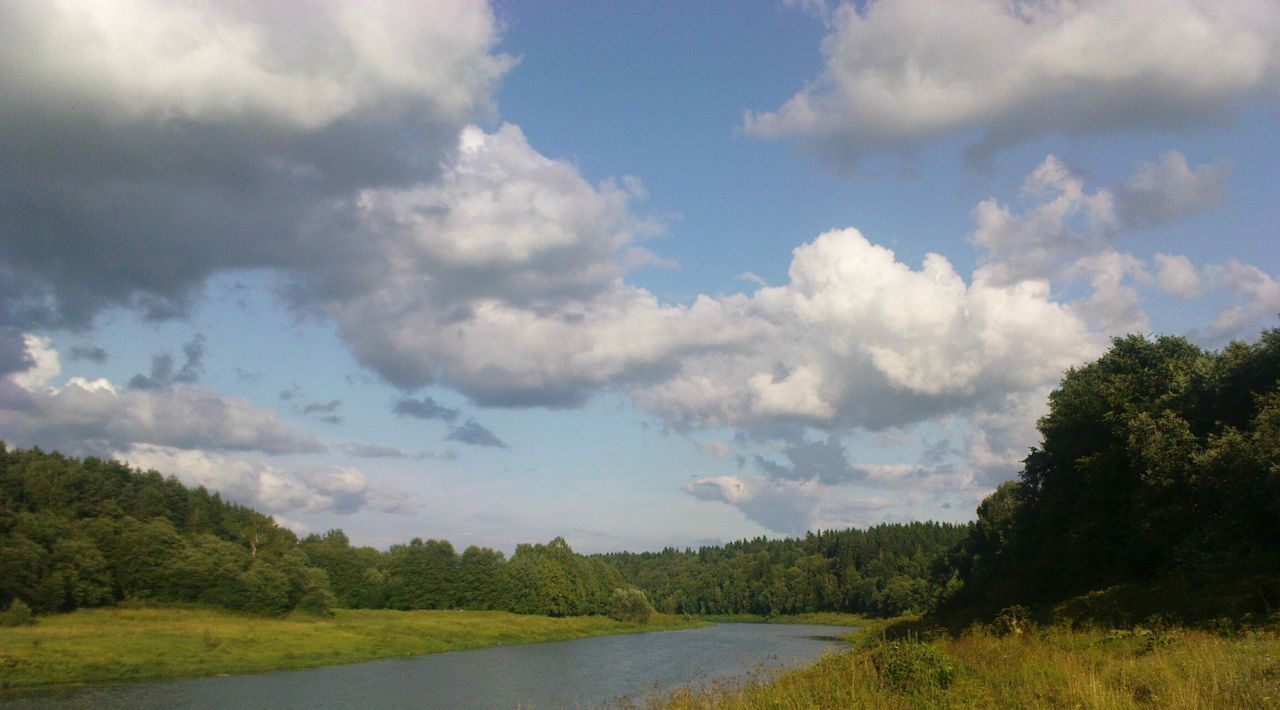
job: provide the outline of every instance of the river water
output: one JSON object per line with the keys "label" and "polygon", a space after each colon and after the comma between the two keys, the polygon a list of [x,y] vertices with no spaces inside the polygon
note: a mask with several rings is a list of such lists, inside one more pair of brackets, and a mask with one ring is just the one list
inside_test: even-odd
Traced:
{"label": "river water", "polygon": [[842,645],[836,637],[852,631],[846,627],[780,624],[722,624],[705,628],[488,648],[295,671],[87,688],[49,694],[8,699],[4,705],[19,708],[263,708],[280,709],[351,708],[361,710],[389,708],[591,708],[615,706],[623,697],[638,701],[648,695],[684,685],[803,665]]}

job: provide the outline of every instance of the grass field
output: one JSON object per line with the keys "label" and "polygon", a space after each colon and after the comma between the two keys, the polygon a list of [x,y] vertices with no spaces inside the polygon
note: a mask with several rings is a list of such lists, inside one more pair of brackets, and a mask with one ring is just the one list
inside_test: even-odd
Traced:
{"label": "grass field", "polygon": [[358,662],[374,659],[513,644],[694,627],[705,622],[658,614],[646,625],[625,624],[600,616],[556,618],[495,612],[441,611],[338,610],[332,619],[297,615],[282,619],[241,615],[212,608],[163,607],[143,608],[105,608],[41,617],[35,626],[0,628],[0,687],[9,691],[82,683],[100,683],[259,672]]}
{"label": "grass field", "polygon": [[1001,638],[979,629],[925,643],[914,640],[891,642],[882,640],[874,625],[857,637],[855,650],[829,655],[815,665],[771,679],[721,685],[703,689],[682,688],[650,704],[659,708],[992,708],[1263,708],[1280,707],[1280,638],[1274,630],[1237,633],[1229,637],[1204,631],[1173,629],[1127,631],[1077,630],[1059,626]]}

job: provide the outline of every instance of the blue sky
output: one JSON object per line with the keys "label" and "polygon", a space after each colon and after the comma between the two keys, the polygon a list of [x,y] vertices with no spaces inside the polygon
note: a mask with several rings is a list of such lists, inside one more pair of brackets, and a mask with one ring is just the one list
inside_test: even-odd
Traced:
{"label": "blue sky", "polygon": [[0,9],[0,186],[0,439],[124,460],[218,490],[303,532],[342,527],[356,542],[381,546],[421,536],[501,548],[562,535],[578,550],[649,549],[912,519],[968,520],[984,494],[1015,475],[1061,370],[1098,356],[1112,335],[1181,334],[1210,349],[1275,326],[1279,310],[1280,12],[1272,2],[1056,2],[684,3],[504,2],[211,4],[151,1],[9,4]]}

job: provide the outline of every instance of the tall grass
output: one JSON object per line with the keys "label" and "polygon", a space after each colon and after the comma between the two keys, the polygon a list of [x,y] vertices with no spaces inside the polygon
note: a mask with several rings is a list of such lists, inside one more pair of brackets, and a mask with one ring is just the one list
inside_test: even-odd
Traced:
{"label": "tall grass", "polygon": [[[683,688],[653,701],[651,706],[665,708],[1004,708],[1280,708],[1280,638],[1273,632],[1255,631],[1228,638],[1204,631],[1165,629],[1120,632],[1058,627],[999,637],[979,628],[931,642],[915,640],[922,650],[893,668],[883,660],[888,647],[905,643],[877,639],[874,632],[863,635],[861,649],[830,655],[815,665],[774,678],[703,688]],[[953,674],[946,680],[935,664],[950,665]]]}
{"label": "tall grass", "polygon": [[675,616],[655,614],[647,625],[628,624],[597,616],[556,618],[500,612],[444,611],[339,610],[329,619],[296,614],[286,618],[266,618],[207,608],[166,606],[101,608],[39,618],[38,625],[0,629],[0,689],[25,689],[68,684],[130,681],[292,669],[500,645],[691,627],[702,623]]}

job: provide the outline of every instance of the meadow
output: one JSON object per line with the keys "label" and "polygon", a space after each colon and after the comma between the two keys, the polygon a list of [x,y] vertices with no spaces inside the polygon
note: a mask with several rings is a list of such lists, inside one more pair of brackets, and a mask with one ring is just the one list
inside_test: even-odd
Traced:
{"label": "meadow", "polygon": [[492,646],[696,627],[706,623],[670,615],[655,614],[646,625],[623,623],[601,616],[553,617],[484,611],[448,611],[336,610],[330,618],[296,613],[280,618],[241,614],[214,608],[171,606],[132,607],[125,605],[40,617],[35,625],[0,629],[0,688],[13,691],[90,683],[110,683],[295,669]]}
{"label": "meadow", "polygon": [[873,623],[853,637],[854,650],[830,654],[815,665],[771,678],[680,689],[650,702],[648,707],[678,710],[709,708],[813,708],[818,707],[901,708],[978,708],[1001,707],[1036,708],[1249,708],[1280,707],[1280,635],[1273,629],[1209,631],[1156,626],[1119,630],[1062,626],[1026,629],[1023,633],[997,635],[982,626],[926,641],[913,634],[891,641],[890,625]]}

